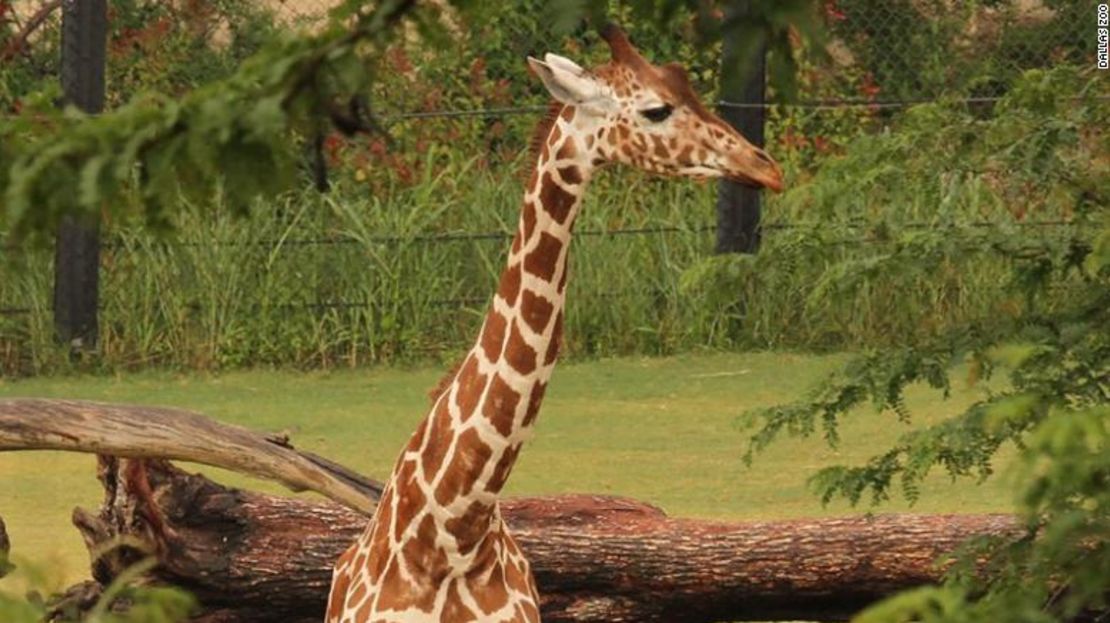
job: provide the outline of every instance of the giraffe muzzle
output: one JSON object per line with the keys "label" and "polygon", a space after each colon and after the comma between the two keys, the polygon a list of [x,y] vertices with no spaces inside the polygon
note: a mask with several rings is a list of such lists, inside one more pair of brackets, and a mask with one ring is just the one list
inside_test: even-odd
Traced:
{"label": "giraffe muzzle", "polygon": [[776,193],[782,192],[785,186],[782,171],[778,164],[772,160],[767,164],[750,173],[746,172],[729,172],[724,177],[729,180],[745,186],[757,189],[765,188]]}

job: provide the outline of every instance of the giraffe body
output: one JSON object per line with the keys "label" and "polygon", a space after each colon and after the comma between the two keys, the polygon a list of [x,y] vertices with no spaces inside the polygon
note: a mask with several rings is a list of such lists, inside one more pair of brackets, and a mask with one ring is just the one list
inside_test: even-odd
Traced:
{"label": "giraffe body", "polygon": [[645,62],[616,28],[606,32],[615,61],[590,73],[562,57],[548,55],[544,61],[528,60],[558,102],[537,134],[535,166],[526,187],[519,223],[499,285],[476,342],[399,457],[376,512],[363,535],[342,555],[335,568],[326,623],[492,622],[533,623],[540,621],[537,591],[528,562],[512,538],[500,514],[498,498],[524,441],[529,437],[556,360],[562,335],[569,244],[583,193],[596,168],[608,162],[624,162],[655,173],[701,177],[727,177],[780,189],[781,173],[773,161],[696,101],[680,67],[655,67]]}

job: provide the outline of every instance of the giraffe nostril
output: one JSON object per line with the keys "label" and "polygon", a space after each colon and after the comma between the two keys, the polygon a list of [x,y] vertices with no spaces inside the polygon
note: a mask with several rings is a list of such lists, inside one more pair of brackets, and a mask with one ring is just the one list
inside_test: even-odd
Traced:
{"label": "giraffe nostril", "polygon": [[773,164],[773,161],[768,154],[764,151],[760,149],[756,149],[755,154],[757,158],[768,164]]}

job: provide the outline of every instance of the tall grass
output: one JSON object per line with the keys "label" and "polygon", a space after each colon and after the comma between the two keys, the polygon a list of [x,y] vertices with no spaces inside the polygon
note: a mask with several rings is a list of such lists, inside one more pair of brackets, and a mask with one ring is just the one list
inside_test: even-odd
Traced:
{"label": "tall grass", "polygon": [[[473,338],[504,261],[521,194],[519,181],[460,163],[383,198],[361,193],[350,184],[325,197],[306,190],[257,207],[249,218],[234,217],[217,206],[182,209],[171,237],[157,236],[137,227],[117,227],[107,233],[101,275],[100,366],[115,369],[155,365],[207,370],[265,364],[325,367],[455,356]],[[814,222],[785,202],[771,200],[763,248],[757,257],[730,257],[724,272],[708,279],[699,277],[712,253],[714,187],[613,171],[600,176],[583,209],[573,246],[566,335],[568,355],[662,354],[697,348],[777,348],[824,349],[883,344],[995,310],[1001,305],[991,286],[1003,272],[998,265],[940,266],[907,289],[904,279],[875,278],[856,293],[815,306],[810,298],[829,268],[847,259],[868,257],[884,247],[857,224],[829,222],[822,227],[778,228],[776,223]],[[29,250],[4,264],[0,307],[21,312],[0,315],[0,364],[6,374],[39,373],[67,365],[65,354],[52,340],[50,252]]]}
{"label": "tall grass", "polygon": [[[380,197],[365,193],[349,179],[328,196],[305,190],[256,207],[249,218],[237,218],[217,205],[182,209],[171,237],[156,236],[138,227],[115,227],[106,233],[101,274],[100,365],[115,368],[161,365],[203,369],[265,364],[288,364],[324,367],[453,355],[472,338],[501,269],[517,217],[522,186],[515,175],[494,175],[470,161],[449,161],[434,174]],[[705,227],[712,213],[712,189],[630,176],[602,180],[583,212],[574,246],[570,330],[572,353],[665,352],[679,347],[683,341],[678,331],[657,332],[657,326],[671,326],[680,271],[709,252],[713,236]],[[19,312],[0,315],[0,355],[5,373],[38,373],[64,364],[65,357],[53,343],[50,308],[52,271],[50,251],[32,249],[8,260],[0,277],[0,309]],[[669,228],[677,230],[646,234],[598,235],[617,228]]]}
{"label": "tall grass", "polygon": [[[572,255],[565,352],[574,357],[635,353],[660,354],[699,348],[783,348],[819,350],[895,345],[972,321],[1019,315],[1027,302],[1011,299],[997,286],[1009,272],[998,254],[977,254],[948,246],[946,232],[966,233],[984,224],[984,250],[1004,237],[1063,236],[1072,225],[1031,226],[1028,221],[1067,221],[1069,199],[1047,184],[1035,193],[1013,194],[1020,186],[978,152],[950,153],[954,165],[939,166],[932,155],[952,145],[980,145],[946,137],[1009,127],[1005,120],[984,126],[963,112],[925,107],[910,116],[905,132],[860,138],[842,159],[830,160],[813,179],[780,197],[767,198],[763,247],[757,256],[712,256],[715,187],[612,170],[596,178],[577,223]],[[122,369],[153,365],[201,370],[266,364],[327,367],[457,356],[473,339],[504,261],[521,197],[520,162],[492,171],[477,158],[463,158],[458,150],[432,148],[411,184],[370,185],[342,175],[332,193],[296,192],[256,206],[248,218],[232,216],[216,195],[209,206],[182,206],[172,236],[157,236],[141,227],[119,223],[106,228],[102,271],[100,348],[94,367]],[[51,315],[51,252],[24,248],[0,266],[0,372],[30,375],[71,366],[68,355],[54,343]],[[1060,289],[1075,285],[1061,277]]]}

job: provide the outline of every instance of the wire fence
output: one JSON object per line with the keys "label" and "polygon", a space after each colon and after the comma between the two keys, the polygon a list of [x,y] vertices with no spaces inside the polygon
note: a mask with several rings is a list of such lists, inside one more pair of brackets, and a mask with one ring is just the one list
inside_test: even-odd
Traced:
{"label": "wire fence", "polygon": [[[514,234],[504,231],[485,231],[396,236],[255,240],[247,242],[239,240],[219,240],[200,243],[163,241],[157,247],[171,250],[175,247],[204,248],[235,247],[253,247],[268,253],[287,248],[382,245],[422,245],[467,242],[508,242]],[[993,221],[979,221],[955,223],[907,222],[896,225],[898,230],[920,231],[948,227],[977,228],[987,229],[1008,226],[1023,228],[1056,229],[1076,226],[1071,220],[1019,220],[1004,224]],[[702,236],[716,231],[716,225],[707,223],[688,227],[650,227],[575,231],[575,237],[593,237],[656,236],[673,234],[689,236]],[[821,247],[853,247],[878,244],[893,244],[899,240],[896,236],[876,232],[886,231],[887,227],[872,223],[861,222],[855,225],[865,235],[821,240],[809,244]],[[350,309],[372,309],[375,305],[373,301],[318,300],[283,302],[270,307],[283,310],[316,311]],[[762,223],[761,228],[766,231],[802,231],[816,234],[825,229],[821,223],[785,222]],[[487,304],[488,295],[432,300],[434,306],[464,308]],[[148,247],[136,248],[115,240],[106,240],[104,244],[105,249],[115,252],[138,254],[148,251]],[[26,307],[0,307],[0,316],[20,316],[35,313],[34,309]],[[619,291],[593,293],[595,297],[618,299],[627,294]],[[204,306],[195,302],[190,308],[199,312]]]}
{"label": "wire fence", "polygon": [[[900,101],[873,102],[852,100],[828,100],[808,102],[782,102],[744,103],[721,100],[716,105],[721,108],[774,110],[779,109],[800,109],[818,111],[834,111],[849,108],[857,108],[873,110],[893,110],[942,101],[954,105],[968,105],[993,104],[1003,100],[1005,96],[982,96],[978,97],[954,97],[941,100],[935,98]],[[546,107],[540,106],[513,107],[418,111],[387,114],[382,116],[381,120],[387,123],[394,123],[415,120],[466,118],[496,118],[508,116],[533,115],[546,111]],[[1110,97],[1102,96],[1086,98],[1101,101],[1109,101]]]}
{"label": "wire fence", "polygon": [[[828,32],[826,66],[816,68],[802,85],[798,106],[818,107],[887,104],[898,105],[931,100],[949,92],[964,91],[977,98],[999,95],[1014,74],[1033,67],[1046,67],[1065,62],[1081,63],[1093,60],[1096,40],[1094,6],[1085,2],[1048,2],[1044,0],[997,0],[990,2],[955,2],[948,0],[823,0],[820,4]],[[224,51],[241,59],[262,43],[267,22],[287,26],[321,23],[339,0],[264,0],[216,1],[114,0],[110,2],[113,24],[110,43],[117,57],[162,44],[172,46],[181,41],[242,49]],[[36,58],[35,50],[44,50],[49,57],[57,35],[61,0],[0,0],[0,56],[11,66],[28,65],[49,74],[50,59]],[[537,13],[536,3],[525,0],[494,0],[510,11]],[[516,45],[542,35],[542,28],[533,23],[531,33],[509,32]],[[197,55],[201,48],[184,46],[181,53]],[[412,112],[405,118],[419,118],[433,113]],[[174,79],[189,79],[187,70]]]}
{"label": "wire fence", "polygon": [[[227,247],[259,247],[271,250],[277,250],[286,247],[365,245],[369,244],[392,245],[426,244],[450,242],[497,241],[507,242],[512,240],[514,233],[509,231],[486,231],[482,232],[456,232],[403,235],[384,235],[361,237],[317,238],[243,241],[239,240],[212,241],[203,243],[166,241],[162,243],[165,247],[197,247],[204,248]],[[716,231],[716,224],[707,223],[688,227],[671,226],[584,230],[575,230],[574,237],[612,237],[669,234],[699,235]],[[970,228],[996,228],[1004,226],[1027,228],[1045,228],[1066,227],[1074,225],[1070,220],[1038,220],[1034,221],[1015,221],[1004,225],[994,221],[980,221],[948,224],[919,222],[900,223],[895,228],[899,230],[925,230],[951,226]],[[766,231],[797,230],[820,232],[825,228],[819,223],[766,222],[759,227]],[[858,224],[838,223],[842,227],[855,227],[865,230],[875,230],[884,227],[873,223],[862,222]],[[126,245],[118,241],[108,240],[102,244],[107,249],[127,249]],[[827,244],[867,241],[857,238],[843,241],[826,241]],[[877,238],[873,241],[889,240]]]}
{"label": "wire fence", "polygon": [[[1094,4],[1083,2],[1047,2],[1043,0],[998,0],[991,2],[955,2],[948,0],[823,0],[820,4],[830,35],[826,49],[836,69],[857,73],[861,81],[852,96],[839,98],[835,104],[819,103],[817,93],[803,94],[811,107],[850,105],[856,103],[901,105],[930,100],[961,85],[971,85],[978,95],[987,96],[1003,92],[1008,76],[1031,67],[1042,67],[1061,62],[1081,62],[1094,56]],[[311,22],[324,19],[337,0],[256,0],[288,22]],[[534,6],[520,0],[517,9],[534,10]]]}

